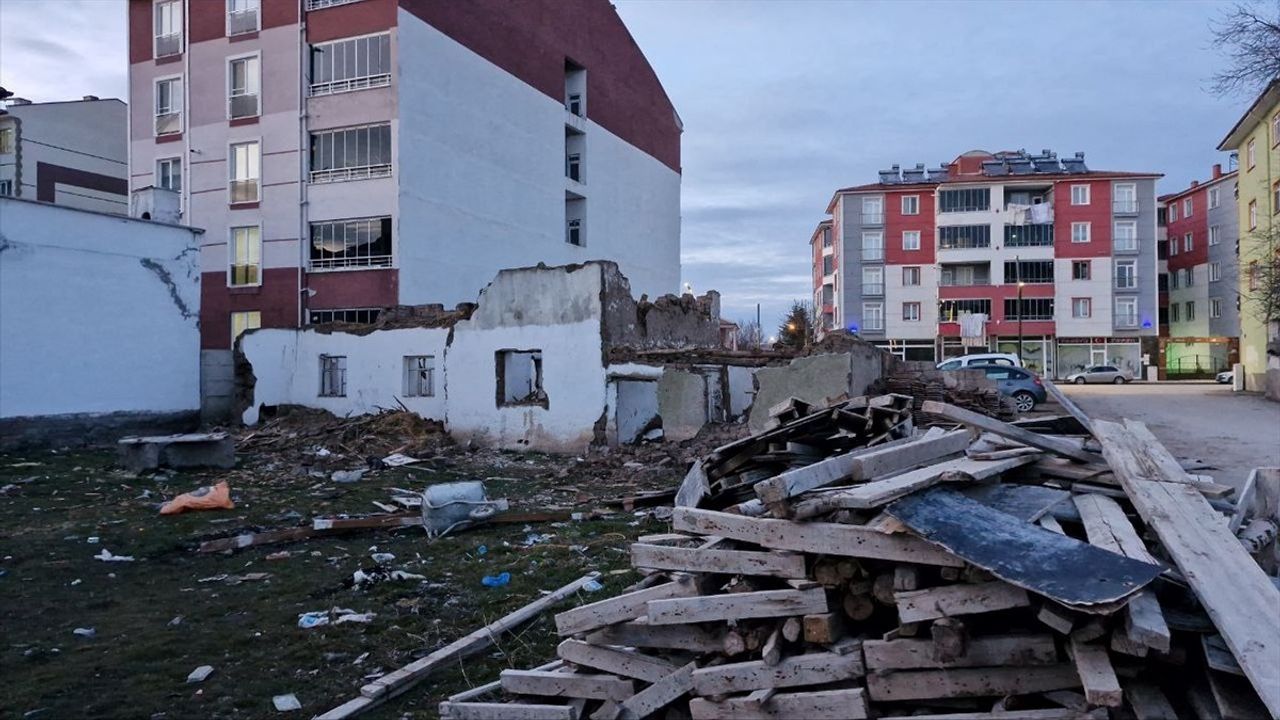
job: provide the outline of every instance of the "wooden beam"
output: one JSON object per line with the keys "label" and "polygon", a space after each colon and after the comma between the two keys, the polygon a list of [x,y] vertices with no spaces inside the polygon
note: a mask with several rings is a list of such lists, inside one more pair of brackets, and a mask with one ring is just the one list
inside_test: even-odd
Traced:
{"label": "wooden beam", "polygon": [[672,520],[674,527],[681,531],[721,536],[773,549],[851,557],[858,557],[948,567],[963,567],[963,561],[927,542],[907,534],[889,535],[868,527],[831,523],[810,522],[800,523],[780,519],[747,517],[701,509],[675,508]]}
{"label": "wooden beam", "polygon": [[592,668],[628,678],[638,679],[647,682],[657,682],[674,671],[677,667],[669,662],[660,658],[635,652],[609,647],[593,645],[585,642],[570,639],[561,642],[557,649],[558,657],[572,664]]}
{"label": "wooden beam", "polygon": [[1123,697],[1121,688],[1105,646],[1085,643],[1072,639],[1070,643],[1071,654],[1086,697],[1090,704],[1111,707],[1119,707],[1122,703]]}
{"label": "wooden beam", "polygon": [[690,578],[683,578],[673,581],[584,605],[555,615],[557,633],[563,636],[586,632],[617,623],[626,622],[644,616],[647,602],[654,600],[697,595],[697,588]]}
{"label": "wooden beam", "polygon": [[586,639],[591,644],[682,650],[698,653],[720,652],[723,648],[726,633],[723,629],[711,630],[703,627],[690,625],[674,625],[656,626],[648,624],[646,619],[607,626],[589,634]]}
{"label": "wooden beam", "polygon": [[820,587],[807,590],[775,590],[656,600],[648,602],[648,624],[653,625],[665,625],[723,621],[767,617],[782,617],[824,612],[828,610],[825,591]]}
{"label": "wooden beam", "polygon": [[1029,710],[1021,709],[1015,712],[1007,711],[985,712],[968,712],[922,715],[909,715],[882,716],[879,720],[1011,720],[1015,719],[1020,720],[1090,720],[1094,718],[1105,720],[1107,715],[1086,714],[1079,711],[1062,708]]}
{"label": "wooden beam", "polygon": [[568,705],[527,704],[515,703],[454,703],[446,701],[439,704],[439,713],[442,720],[577,720],[578,716],[573,707]]}
{"label": "wooden beam", "polygon": [[936,415],[1007,438],[1038,449],[1085,463],[1096,462],[1098,458],[1095,454],[1085,451],[1081,445],[1061,438],[1044,436],[1003,422],[990,417],[945,403],[934,401],[924,401],[922,408],[922,412]]}
{"label": "wooden beam", "polygon": [[1023,589],[1000,581],[982,583],[946,585],[922,590],[894,593],[901,623],[921,622],[946,617],[989,612],[1030,605],[1029,597]]}
{"label": "wooden beam", "polygon": [[529,670],[505,669],[500,674],[500,680],[503,690],[510,694],[543,697],[559,697],[622,701],[636,694],[634,681],[607,674],[584,674]]}
{"label": "wooden beam", "polygon": [[711,666],[693,670],[694,687],[697,694],[704,696],[753,691],[758,689],[791,687],[849,680],[862,677],[865,672],[861,653],[854,652],[843,655],[827,652],[791,656],[783,659],[777,665],[771,666],[760,660]]}
{"label": "wooden beam", "polygon": [[949,662],[938,661],[931,640],[898,639],[894,640],[865,640],[862,644],[865,662],[868,672],[911,669],[938,669],[966,667],[1049,665],[1059,662],[1054,638],[1050,635],[1006,635],[975,638],[969,640],[965,654]]}
{"label": "wooden beam", "polygon": [[[446,699],[450,702],[467,702],[502,690],[502,684],[500,679],[451,695]],[[564,662],[558,659],[532,669],[536,671],[553,671],[564,667]]]}
{"label": "wooden beam", "polygon": [[1058,388],[1054,382],[1047,378],[1042,378],[1042,384],[1049,396],[1065,409],[1068,414],[1077,420],[1089,433],[1093,435],[1092,419]]}
{"label": "wooden beam", "polygon": [[804,555],[789,553],[671,547],[636,543],[631,546],[632,566],[639,568],[646,568],[703,573],[737,574],[788,578],[804,578],[806,574]]}
{"label": "wooden beam", "polygon": [[709,482],[701,459],[697,459],[692,465],[680,485],[673,504],[677,507],[696,507],[706,495],[710,494]]}
{"label": "wooden beam", "polygon": [[636,720],[650,716],[658,710],[669,705],[693,690],[692,672],[697,668],[695,663],[689,663],[658,680],[648,687],[623,701],[620,706],[619,717],[625,720]]}
{"label": "wooden beam", "polygon": [[1149,682],[1134,680],[1129,680],[1124,689],[1124,695],[1138,720],[1179,720],[1179,716],[1158,686]]}
{"label": "wooden beam", "polygon": [[705,698],[695,698],[690,701],[689,709],[692,720],[794,720],[800,718],[807,720],[861,720],[870,717],[865,691],[859,687],[844,689],[774,694],[766,704],[755,704],[747,698],[728,698],[720,702],[714,702]]}
{"label": "wooden beam", "polygon": [[838,612],[828,612],[822,613],[805,615],[803,619],[803,637],[805,642],[814,644],[829,645],[840,639],[844,634],[844,625],[843,616]]}
{"label": "wooden beam", "polygon": [[1017,695],[1080,687],[1080,679],[1073,664],[1023,667],[1001,667],[908,671],[868,675],[866,679],[870,698],[874,701],[901,701],[946,698]]}

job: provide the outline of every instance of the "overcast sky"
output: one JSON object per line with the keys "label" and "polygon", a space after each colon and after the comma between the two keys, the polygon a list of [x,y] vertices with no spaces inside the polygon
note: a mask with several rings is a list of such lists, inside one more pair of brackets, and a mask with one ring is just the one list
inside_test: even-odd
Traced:
{"label": "overcast sky", "polygon": [[[876,171],[896,163],[936,165],[970,149],[1053,149],[1061,155],[1084,151],[1091,168],[1163,172],[1162,193],[1206,177],[1212,164],[1226,159],[1213,149],[1252,98],[1215,98],[1204,89],[1219,60],[1209,44],[1208,22],[1222,6],[1204,2],[914,2],[615,0],[620,13],[662,80],[683,120],[683,275],[699,293],[714,287],[723,293],[724,314],[731,319],[751,317],[761,302],[766,329],[773,328],[791,300],[811,296],[807,241],[836,187],[874,181]],[[32,100],[68,99],[86,94],[126,96],[125,14],[122,0],[0,0],[0,84]]]}

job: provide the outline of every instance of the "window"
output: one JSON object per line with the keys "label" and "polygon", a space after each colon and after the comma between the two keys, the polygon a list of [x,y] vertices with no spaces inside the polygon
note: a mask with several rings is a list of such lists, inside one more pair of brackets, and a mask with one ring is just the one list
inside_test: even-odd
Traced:
{"label": "window", "polygon": [[1190,322],[1195,320],[1195,305],[1194,301],[1186,301],[1184,305],[1184,313],[1186,321]]}
{"label": "window", "polygon": [[14,195],[13,190],[13,181],[8,179],[4,180],[0,180],[0,196],[4,196],[9,197]]}
{"label": "window", "polygon": [[1218,262],[1209,263],[1208,272],[1208,278],[1210,282],[1216,282],[1221,280],[1221,264]]}
{"label": "window", "polygon": [[1220,187],[1213,187],[1208,190],[1208,209],[1217,209],[1220,205]]}
{"label": "window", "polygon": [[362,308],[360,309],[328,310],[315,310],[310,312],[308,323],[314,325],[334,323],[357,324],[375,324],[380,314],[380,308]]}
{"label": "window", "polygon": [[1136,191],[1136,185],[1131,183],[1119,183],[1114,186],[1114,191],[1113,210],[1117,213],[1135,213],[1138,209],[1138,205]]}
{"label": "window", "polygon": [[1116,261],[1115,279],[1116,277],[1116,287],[1120,289],[1133,289],[1137,287],[1136,282],[1136,261],[1130,260]]}
{"label": "window", "polygon": [[902,304],[902,320],[908,322],[919,322],[921,319],[921,302],[906,302]]}
{"label": "window", "polygon": [[435,360],[434,356],[404,356],[404,395],[408,397],[434,397],[434,380]]}
{"label": "window", "polygon": [[1193,248],[1193,233],[1185,233],[1183,240],[1183,252],[1191,252]]}
{"label": "window", "polygon": [[960,316],[965,314],[980,313],[990,316],[991,310],[991,299],[970,299],[968,300],[940,300],[940,316],[943,322],[957,321]]}
{"label": "window", "polygon": [[543,387],[542,350],[500,350],[495,353],[495,362],[497,381],[497,406],[528,405],[538,405],[548,408],[548,398]]}
{"label": "window", "polygon": [[862,273],[862,295],[883,295],[884,291],[883,274],[884,268],[880,266],[864,267]]}
{"label": "window", "polygon": [[1041,284],[1052,283],[1054,279],[1053,260],[1045,260],[1041,261],[1004,261],[1004,284],[1011,284],[1019,282],[1030,284]]}
{"label": "window", "polygon": [[391,76],[390,34],[382,34],[342,40],[312,46],[310,53],[310,94],[316,96],[389,85]]}
{"label": "window", "polygon": [[1176,236],[1169,239],[1168,242],[1168,255],[1171,256],[1177,255],[1179,252],[1179,240]]}
{"label": "window", "polygon": [[382,124],[314,133],[311,137],[311,164],[310,181],[314,183],[389,177],[391,173],[391,136],[389,124]]}
{"label": "window", "polygon": [[883,260],[883,233],[877,231],[875,232],[863,232],[862,237],[862,259],[865,261],[876,261]]}
{"label": "window", "polygon": [[1119,297],[1115,299],[1116,316],[1115,317],[1115,323],[1116,327],[1135,328],[1138,326],[1137,303],[1137,297]]}
{"label": "window", "polygon": [[877,302],[872,303],[863,303],[863,329],[870,331],[882,331],[884,328],[883,303]]}
{"label": "window", "polygon": [[1071,225],[1071,239],[1072,243],[1088,243],[1091,239],[1091,222],[1073,222]]}
{"label": "window", "polygon": [[260,0],[227,0],[227,36],[257,32],[259,28],[259,22]]}
{"label": "window", "polygon": [[1218,245],[1221,241],[1221,228],[1218,226],[1210,226],[1209,231],[1208,244],[1211,246]]}
{"label": "window", "polygon": [[1182,215],[1185,218],[1190,218],[1193,214],[1193,198],[1187,198],[1183,200]]}
{"label": "window", "polygon": [[321,354],[320,359],[320,387],[318,395],[322,397],[346,397],[346,356],[337,356]]}
{"label": "window", "polygon": [[1280,211],[1280,181],[1278,181],[1272,185],[1272,209],[1273,215]]}
{"label": "window", "polygon": [[1053,224],[1049,223],[1044,224],[1004,225],[1004,243],[1006,247],[1053,247],[1054,239]]}
{"label": "window", "polygon": [[1271,133],[1273,148],[1276,144],[1280,144],[1280,113],[1273,116],[1271,123]]}
{"label": "window", "polygon": [[159,136],[178,133],[182,132],[182,110],[183,100],[182,81],[179,77],[155,81],[155,135]]}
{"label": "window", "polygon": [[566,177],[576,182],[582,182],[582,161],[580,153],[569,153],[566,157]]}
{"label": "window", "polygon": [[1178,289],[1181,284],[1181,270],[1176,270],[1170,274],[1170,285],[1171,289]]}
{"label": "window", "polygon": [[1181,322],[1181,306],[1177,303],[1170,303],[1170,320],[1175,323]]}
{"label": "window", "polygon": [[986,248],[990,246],[990,225],[968,225],[946,226],[938,228],[939,236],[939,247],[945,249],[957,249]]}
{"label": "window", "polygon": [[1185,268],[1181,271],[1184,273],[1184,287],[1192,287],[1194,284],[1194,276],[1192,268]]}
{"label": "window", "polygon": [[831,228],[824,228],[822,232],[822,248],[832,248],[832,235]]}
{"label": "window", "polygon": [[1257,207],[1256,200],[1250,200],[1248,207],[1248,224],[1250,230],[1255,230],[1257,227]]}
{"label": "window", "polygon": [[902,270],[903,274],[903,279],[902,284],[905,286],[919,286],[921,283],[921,268],[918,266],[904,266]]}
{"label": "window", "polygon": [[826,276],[834,274],[834,256],[830,255],[825,255],[823,258],[823,275]]}
{"label": "window", "polygon": [[1054,300],[1050,298],[1024,298],[1020,301],[1014,298],[1004,300],[1004,316],[1006,320],[1053,320]]}
{"label": "window", "polygon": [[1091,318],[1091,298],[1072,298],[1072,318]]}
{"label": "window", "polygon": [[575,218],[567,220],[566,231],[566,243],[580,247],[584,245],[583,236],[582,223],[580,219]]}
{"label": "window", "polygon": [[157,160],[156,168],[155,185],[161,188],[177,192],[181,192],[182,186],[181,158],[165,158]]}
{"label": "window", "polygon": [[939,213],[955,212],[984,211],[990,209],[990,188],[985,188],[942,190],[938,194]]}
{"label": "window", "polygon": [[919,195],[908,195],[901,198],[901,211],[902,215],[919,215]]}
{"label": "window", "polygon": [[991,283],[989,262],[973,264],[945,264],[940,267],[940,286],[966,286],[987,285]]}
{"label": "window", "polygon": [[181,53],[183,48],[182,33],[183,25],[181,0],[168,0],[161,2],[157,2],[154,7],[154,43],[155,57],[159,58],[174,55]]}
{"label": "window", "polygon": [[1221,309],[1221,298],[1209,298],[1209,317],[1212,319],[1217,319],[1222,317]]}
{"label": "window", "polygon": [[241,334],[248,330],[257,329],[261,327],[261,316],[259,311],[248,311],[244,312],[235,312],[231,313],[231,323],[232,343],[234,344]]}
{"label": "window", "polygon": [[920,231],[904,231],[902,234],[902,246],[904,251],[916,251],[920,250],[921,244],[921,235]]}
{"label": "window", "polygon": [[883,197],[864,197],[862,200],[862,223],[865,225],[878,225],[883,224]]}
{"label": "window", "polygon": [[576,116],[583,117],[583,111],[582,94],[576,92],[567,94],[566,101],[566,107],[567,111]]}
{"label": "window", "polygon": [[1090,185],[1071,185],[1071,199],[1070,204],[1075,206],[1090,205]]}
{"label": "window", "polygon": [[1138,249],[1137,234],[1137,226],[1136,221],[1116,221],[1114,225],[1113,246],[1113,250],[1119,252],[1136,252]]}
{"label": "window", "polygon": [[260,163],[259,142],[254,141],[230,145],[229,159],[230,203],[258,202],[259,197]]}
{"label": "window", "polygon": [[230,228],[229,258],[230,262],[228,281],[229,286],[247,286],[260,284],[261,245],[260,228],[256,226]]}
{"label": "window", "polygon": [[1072,266],[1073,280],[1087,280],[1091,279],[1091,261],[1085,260],[1083,261],[1073,261]]}
{"label": "window", "polygon": [[1172,221],[1177,220],[1177,205],[1176,201],[1169,204],[1167,210],[1168,221]]}
{"label": "window", "polygon": [[259,115],[260,76],[260,67],[259,58],[255,56],[230,59],[228,63],[228,117],[234,119],[252,117]]}
{"label": "window", "polygon": [[14,128],[10,127],[0,128],[0,154],[10,154],[15,152],[15,140],[14,142],[15,133]]}
{"label": "window", "polygon": [[1256,156],[1255,141],[1254,139],[1250,139],[1247,144],[1246,152],[1247,166],[1247,170],[1252,170],[1256,164]]}
{"label": "window", "polygon": [[310,269],[315,270],[356,267],[389,267],[392,263],[392,218],[384,217],[319,222],[310,224]]}
{"label": "window", "polygon": [[1248,286],[1250,291],[1258,291],[1261,282],[1260,267],[1258,260],[1254,260],[1249,262],[1248,273]]}

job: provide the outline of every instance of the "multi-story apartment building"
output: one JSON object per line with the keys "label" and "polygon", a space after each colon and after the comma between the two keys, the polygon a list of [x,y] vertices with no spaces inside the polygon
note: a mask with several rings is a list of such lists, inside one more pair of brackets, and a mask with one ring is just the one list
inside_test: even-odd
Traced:
{"label": "multi-story apartment building", "polygon": [[1273,80],[1253,102],[1218,146],[1219,150],[1236,152],[1238,159],[1238,197],[1236,202],[1239,240],[1239,274],[1238,281],[1240,336],[1240,362],[1243,366],[1245,390],[1265,391],[1268,362],[1267,344],[1280,337],[1280,309],[1266,301],[1268,279],[1276,277],[1275,267],[1280,264],[1280,224],[1275,219],[1280,210],[1280,80]]}
{"label": "multi-story apartment building", "polygon": [[127,112],[125,103],[118,99],[102,99],[87,95],[82,100],[35,103],[19,98],[11,98],[0,110],[0,195],[54,203],[81,209],[127,215],[129,209],[126,135]]}
{"label": "multi-story apartment building", "polygon": [[1054,153],[971,151],[936,169],[892,169],[880,172],[879,182],[837,190],[830,204],[834,259],[829,267],[815,268],[815,300],[830,327],[844,327],[908,360],[937,360],[981,348],[1021,354],[1028,366],[1050,375],[1064,375],[1090,364],[1109,362],[1141,373],[1142,339],[1157,335],[1156,173],[1089,171],[1082,153],[1060,161]]}
{"label": "multi-story apartment building", "polygon": [[1189,188],[1159,198],[1165,206],[1166,247],[1162,256],[1167,258],[1168,320],[1169,330],[1163,365],[1169,377],[1221,371],[1237,361],[1240,321],[1237,305],[1238,261],[1237,252],[1236,171],[1223,173],[1221,165],[1214,165],[1209,181],[1191,183]]}
{"label": "multi-story apartment building", "polygon": [[203,228],[201,325],[206,399],[230,393],[232,342],[247,327],[290,327],[329,321],[367,322],[387,305],[471,302],[501,268],[603,259],[616,260],[636,291],[655,295],[679,290],[680,120],[650,65],[607,0],[467,0],[130,0],[130,182],[133,189],[154,185],[180,191],[185,223]]}

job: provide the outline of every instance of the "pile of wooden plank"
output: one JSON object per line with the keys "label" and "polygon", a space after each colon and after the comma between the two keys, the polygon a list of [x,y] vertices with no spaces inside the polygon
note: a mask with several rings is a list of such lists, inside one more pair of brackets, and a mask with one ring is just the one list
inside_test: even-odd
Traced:
{"label": "pile of wooden plank", "polygon": [[[927,431],[822,457],[749,482],[754,500],[737,500],[739,485],[717,489],[707,478],[749,450],[752,463],[789,423],[716,452],[711,466],[696,465],[681,490],[670,533],[643,537],[631,547],[632,563],[646,578],[624,594],[563,611],[554,618],[561,640],[555,661],[536,668],[506,670],[494,682],[442,701],[439,714],[449,720],[605,720],[655,717],[699,720],[775,718],[940,720],[1110,718],[1280,718],[1280,592],[1257,560],[1273,566],[1280,471],[1256,472],[1238,504],[1227,501],[1230,489],[1187,472],[1140,423],[1094,422],[1068,403],[1071,422],[1042,421],[1022,427],[929,400],[923,410],[967,429]],[[906,407],[900,398],[876,399],[865,407]],[[1032,429],[1077,427],[1077,436]]]}
{"label": "pile of wooden plank", "polygon": [[975,369],[963,369],[944,372],[933,367],[932,363],[907,362],[898,364],[885,380],[888,392],[914,397],[913,409],[917,415],[917,424],[923,424],[933,419],[919,416],[923,413],[923,404],[928,401],[945,402],[1001,419],[1012,420],[1018,416],[1016,406],[1011,399],[1001,394],[993,383],[987,379],[983,371]]}

